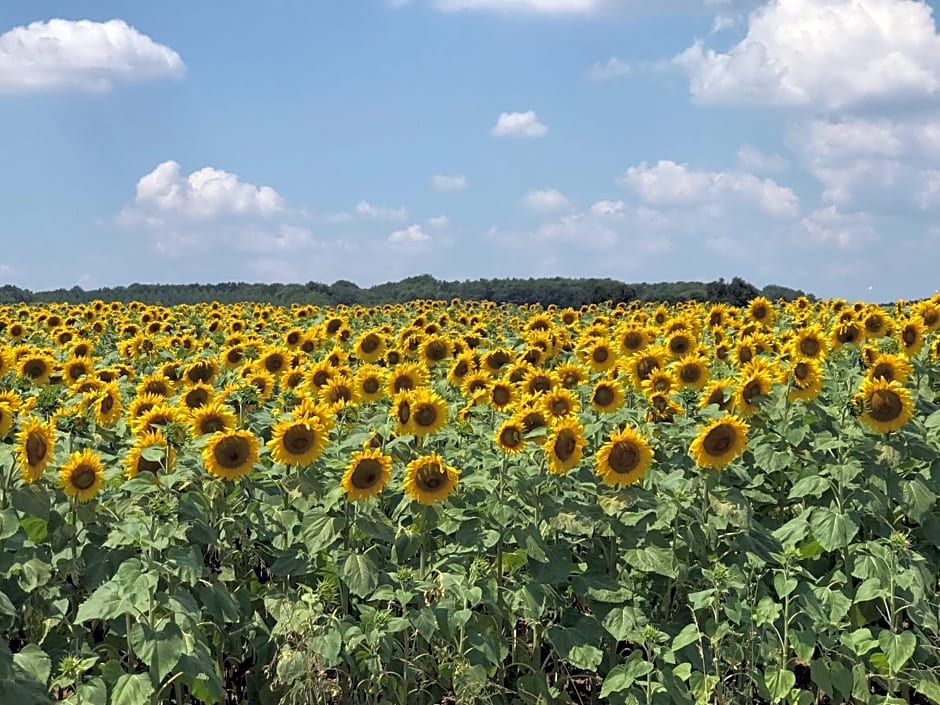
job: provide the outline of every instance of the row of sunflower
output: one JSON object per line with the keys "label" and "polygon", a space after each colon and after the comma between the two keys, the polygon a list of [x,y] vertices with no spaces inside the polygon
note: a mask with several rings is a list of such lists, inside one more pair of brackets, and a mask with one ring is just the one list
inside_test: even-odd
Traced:
{"label": "row of sunflower", "polygon": [[[168,470],[187,442],[201,438],[203,465],[212,476],[233,480],[257,466],[262,437],[267,437],[272,462],[305,467],[318,458],[332,435],[347,432],[361,407],[386,405],[393,435],[425,438],[483,408],[489,409],[494,445],[509,456],[541,444],[548,470],[563,475],[583,461],[585,413],[612,417],[606,443],[595,448],[595,466],[602,481],[622,487],[641,479],[653,456],[649,429],[701,408],[716,406],[725,415],[702,424],[690,451],[699,465],[719,469],[744,451],[749,418],[758,414],[775,385],[786,388],[788,402],[810,402],[825,390],[827,361],[834,355],[859,366],[858,419],[875,433],[895,432],[911,419],[915,405],[911,380],[916,366],[940,357],[940,296],[894,309],[837,301],[813,303],[805,299],[781,306],[758,298],[746,309],[690,304],[652,309],[632,307],[537,310],[459,302],[316,311],[313,307],[217,306],[162,307],[95,303],[70,307],[0,309],[0,373],[10,386],[0,397],[0,438],[10,436],[14,426],[23,480],[37,482],[53,455],[56,428],[96,433],[119,425],[130,432],[131,445],[125,448],[125,475]],[[408,462],[404,485],[415,500],[443,500],[455,487],[459,473],[434,454]],[[389,482],[392,459],[373,446],[352,457],[342,483],[351,501],[373,496]],[[101,461],[90,447],[74,452],[59,468],[60,484],[67,493],[85,502],[104,485]],[[246,428],[246,411],[265,407],[282,419],[265,428]],[[646,431],[620,413],[624,409],[643,411]]]}

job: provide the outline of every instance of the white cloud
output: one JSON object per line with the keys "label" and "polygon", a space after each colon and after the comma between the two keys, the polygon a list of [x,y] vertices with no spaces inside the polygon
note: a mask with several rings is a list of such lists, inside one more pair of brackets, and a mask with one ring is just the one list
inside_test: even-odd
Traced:
{"label": "white cloud", "polygon": [[450,223],[449,219],[445,214],[440,216],[434,217],[429,218],[427,222],[429,226],[436,229],[440,229],[448,227]]}
{"label": "white cloud", "polygon": [[45,22],[34,22],[26,26],[18,26],[0,35],[0,91],[24,92],[66,90],[109,91],[116,82],[181,77],[186,70],[182,59],[174,50],[156,42],[121,20],[102,21],[52,19]]}
{"label": "white cloud", "polygon": [[662,160],[650,167],[646,162],[630,168],[618,179],[618,183],[632,189],[644,202],[657,206],[675,206],[682,207],[706,205],[720,207],[723,202],[731,200],[740,203],[753,203],[767,213],[775,217],[791,217],[797,215],[799,208],[799,199],[790,188],[781,186],[771,179],[762,179],[748,172],[738,171],[727,172],[695,171],[686,165],[667,160]]}
{"label": "white cloud", "polygon": [[421,225],[413,224],[406,228],[392,232],[388,237],[388,241],[392,243],[416,243],[429,242],[432,238],[422,230]]}
{"label": "white cloud", "polygon": [[672,61],[688,71],[692,96],[704,103],[742,103],[838,109],[875,101],[918,98],[936,95],[940,90],[940,42],[929,5],[918,0],[772,0],[749,15],[746,36],[726,53],[706,49],[699,40]]}
{"label": "white cloud", "polygon": [[205,167],[183,178],[180,172],[180,165],[174,161],[165,161],[137,182],[135,204],[146,211],[168,213],[191,218],[209,218],[228,215],[268,215],[283,210],[283,198],[270,186],[258,187],[252,184],[243,182],[234,174],[210,167]]}
{"label": "white cloud", "polygon": [[940,158],[940,117],[933,112],[890,120],[885,118],[871,119],[852,117],[836,120],[817,120],[791,125],[787,141],[805,169],[823,185],[822,199],[825,204],[837,204],[844,209],[864,209],[869,211],[902,213],[913,208],[925,209],[940,205],[932,194],[932,178]]}
{"label": "white cloud", "polygon": [[612,81],[622,77],[630,73],[631,69],[627,63],[616,57],[611,57],[605,62],[598,62],[593,65],[588,72],[591,79],[598,82]]}
{"label": "white cloud", "polygon": [[744,145],[737,151],[737,161],[739,166],[744,170],[759,173],[771,173],[783,171],[788,167],[788,163],[785,157],[778,154],[766,154],[760,150],[750,145]]}
{"label": "white cloud", "polygon": [[517,137],[536,138],[544,136],[548,130],[546,126],[540,122],[535,112],[530,110],[526,112],[501,113],[496,125],[491,130],[491,135],[498,137]]}
{"label": "white cloud", "polygon": [[534,212],[541,213],[550,213],[565,210],[571,208],[571,202],[563,193],[555,188],[544,190],[535,190],[526,194],[522,200],[523,205],[528,209]]}
{"label": "white cloud", "polygon": [[408,217],[408,210],[404,207],[398,207],[374,206],[363,199],[357,205],[355,210],[357,214],[371,218],[386,220],[406,220]]}
{"label": "white cloud", "polygon": [[442,191],[453,191],[466,189],[469,185],[468,181],[464,175],[435,175],[432,179],[432,186],[435,190]]}
{"label": "white cloud", "polygon": [[834,244],[844,249],[864,245],[877,240],[877,234],[871,215],[863,212],[855,213],[842,213],[834,204],[824,208],[816,209],[800,222],[813,240],[821,243]]}

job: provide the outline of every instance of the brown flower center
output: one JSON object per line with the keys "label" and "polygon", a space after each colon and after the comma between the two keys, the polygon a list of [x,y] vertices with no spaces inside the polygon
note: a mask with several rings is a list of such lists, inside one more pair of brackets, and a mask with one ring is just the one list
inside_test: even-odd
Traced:
{"label": "brown flower center", "polygon": [[558,435],[555,441],[553,448],[554,453],[557,458],[562,461],[567,461],[575,454],[577,447],[577,439],[574,433],[567,429],[563,429]]}
{"label": "brown flower center", "polygon": [[25,446],[28,465],[35,467],[47,457],[48,447],[46,441],[39,433],[31,432],[28,437]]}
{"label": "brown flower center", "polygon": [[605,407],[613,403],[616,397],[613,389],[609,385],[604,385],[598,387],[595,391],[593,400],[598,406]]}
{"label": "brown flower center", "polygon": [[499,438],[501,445],[508,448],[515,448],[519,446],[523,443],[523,439],[522,434],[519,428],[515,426],[508,426],[501,431]]}
{"label": "brown flower center", "polygon": [[352,473],[351,482],[354,487],[360,490],[366,490],[374,486],[381,476],[382,467],[380,462],[373,458],[366,458],[359,461]]}
{"label": "brown flower center", "polygon": [[876,390],[869,398],[870,416],[877,421],[883,422],[887,422],[895,420],[900,416],[903,410],[903,403],[900,396],[894,390]]}
{"label": "brown flower center", "polygon": [[708,432],[702,444],[706,453],[711,456],[720,456],[728,452],[734,445],[737,435],[736,430],[730,424],[722,424],[717,426]]}
{"label": "brown flower center", "polygon": [[71,483],[76,489],[84,491],[89,489],[94,485],[97,476],[94,468],[87,465],[80,465],[74,469],[71,475]]}
{"label": "brown flower center", "polygon": [[415,475],[415,483],[420,490],[427,492],[434,492],[447,485],[448,477],[446,473],[439,463],[435,462],[428,462],[419,467]]}
{"label": "brown flower center", "polygon": [[416,425],[423,427],[432,427],[438,418],[437,410],[431,404],[421,404],[415,412],[414,417]]}
{"label": "brown flower center", "polygon": [[302,425],[298,424],[289,428],[284,434],[283,439],[283,445],[289,453],[296,455],[300,455],[307,451],[313,444],[315,440],[315,432]]}
{"label": "brown flower center", "polygon": [[639,465],[640,459],[640,454],[638,449],[634,443],[627,441],[618,441],[612,448],[608,458],[608,466],[615,472],[619,474],[626,474],[631,472]]}
{"label": "brown flower center", "polygon": [[216,462],[223,468],[231,470],[239,468],[245,462],[249,455],[250,447],[247,440],[239,436],[227,436],[215,445],[213,456]]}

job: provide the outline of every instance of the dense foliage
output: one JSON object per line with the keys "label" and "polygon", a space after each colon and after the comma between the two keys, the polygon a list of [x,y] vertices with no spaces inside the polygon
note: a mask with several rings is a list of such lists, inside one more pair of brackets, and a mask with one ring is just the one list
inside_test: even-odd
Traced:
{"label": "dense foliage", "polygon": [[113,303],[0,307],[0,704],[142,705],[146,703],[663,703],[940,703],[940,522],[935,511],[940,481],[940,298],[888,308],[842,301],[777,303],[758,297],[742,308],[704,304],[531,307],[455,301],[370,308],[215,304],[171,307]]}
{"label": "dense foliage", "polygon": [[169,305],[219,302],[225,304],[248,302],[282,305],[309,304],[320,306],[351,305],[374,306],[418,300],[448,300],[455,297],[465,300],[487,300],[499,303],[555,305],[573,307],[610,301],[614,303],[635,300],[653,302],[693,300],[743,305],[758,295],[790,301],[802,295],[802,291],[770,284],[761,291],[737,277],[729,281],[625,284],[611,279],[544,278],[540,279],[483,279],[472,281],[443,281],[424,275],[365,288],[343,279],[329,285],[313,282],[302,284],[257,284],[232,282],[215,284],[133,284],[129,286],[86,290],[79,287],[39,292],[33,292],[10,285],[0,287],[0,304],[33,303],[85,303],[97,300]]}

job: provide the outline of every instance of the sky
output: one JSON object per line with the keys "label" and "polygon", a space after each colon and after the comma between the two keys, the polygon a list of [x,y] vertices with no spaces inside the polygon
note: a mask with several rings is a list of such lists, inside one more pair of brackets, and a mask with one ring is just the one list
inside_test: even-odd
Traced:
{"label": "sky", "polygon": [[796,287],[820,296],[879,301],[930,296],[940,287],[940,46],[934,3],[911,0],[319,0],[130,3],[114,0],[3,0],[0,22],[0,281],[35,290],[151,283],[351,281],[364,286],[426,273],[445,280],[542,276],[611,277],[628,282],[731,279]]}

